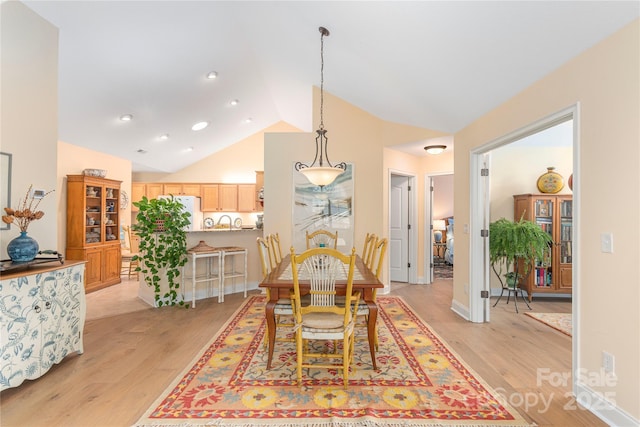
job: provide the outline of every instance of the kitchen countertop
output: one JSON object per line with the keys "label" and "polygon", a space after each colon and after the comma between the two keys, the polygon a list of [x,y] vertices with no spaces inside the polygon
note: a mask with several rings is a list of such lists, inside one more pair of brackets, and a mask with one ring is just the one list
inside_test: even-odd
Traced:
{"label": "kitchen countertop", "polygon": [[218,229],[212,228],[213,229],[209,229],[197,230],[187,231],[188,233],[211,232],[231,232],[250,231],[262,231],[262,229],[254,228],[232,228],[234,229],[222,228]]}

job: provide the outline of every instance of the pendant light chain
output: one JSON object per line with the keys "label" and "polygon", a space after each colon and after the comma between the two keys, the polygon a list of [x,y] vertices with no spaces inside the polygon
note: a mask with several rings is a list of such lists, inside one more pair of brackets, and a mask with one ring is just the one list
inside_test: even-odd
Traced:
{"label": "pendant light chain", "polygon": [[324,38],[325,32],[321,31],[321,86],[320,109],[320,122],[319,129],[322,130],[324,129],[323,120],[323,99],[324,73]]}
{"label": "pendant light chain", "polygon": [[347,169],[346,162],[341,162],[334,166],[329,160],[327,152],[327,147],[328,141],[324,127],[324,37],[330,34],[328,30],[323,27],[318,27],[321,34],[321,66],[320,97],[320,122],[319,127],[316,131],[316,150],[313,162],[309,165],[299,161],[294,164],[295,170],[300,172],[307,177],[308,181],[320,187],[321,189],[330,184],[341,174]]}

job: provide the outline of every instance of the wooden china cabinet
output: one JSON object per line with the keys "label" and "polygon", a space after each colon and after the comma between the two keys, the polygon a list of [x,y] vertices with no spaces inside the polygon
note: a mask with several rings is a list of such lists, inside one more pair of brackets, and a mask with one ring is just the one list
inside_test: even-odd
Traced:
{"label": "wooden china cabinet", "polygon": [[85,292],[91,292],[121,282],[120,276],[121,258],[119,206],[121,181],[91,176],[79,175],[67,175],[67,225],[66,258],[70,260],[86,260],[85,281]]}
{"label": "wooden china cabinet", "polygon": [[527,292],[530,302],[534,293],[541,294],[555,293],[572,294],[572,231],[573,227],[572,214],[572,195],[540,194],[522,194],[514,196],[514,221],[522,218],[532,221],[538,225],[552,237],[553,241],[549,248],[548,256],[541,260],[536,260],[534,268],[529,274],[522,286]]}

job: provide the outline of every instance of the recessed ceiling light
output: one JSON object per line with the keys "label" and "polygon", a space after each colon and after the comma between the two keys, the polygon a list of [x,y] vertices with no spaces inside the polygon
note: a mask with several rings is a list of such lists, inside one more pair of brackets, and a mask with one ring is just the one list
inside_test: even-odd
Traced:
{"label": "recessed ceiling light", "polygon": [[250,117],[246,119],[245,118],[245,123],[251,123],[253,119]]}
{"label": "recessed ceiling light", "polygon": [[205,121],[204,121],[196,123],[192,126],[192,130],[197,131],[201,130],[207,127],[209,123]]}
{"label": "recessed ceiling light", "polygon": [[235,106],[239,104],[239,100],[235,99],[231,101],[230,100],[230,105]]}
{"label": "recessed ceiling light", "polygon": [[206,75],[207,79],[216,79],[218,75],[219,74],[215,71],[211,71]]}
{"label": "recessed ceiling light", "polygon": [[133,119],[133,115],[131,114],[125,114],[121,116],[120,115],[120,120],[123,121],[131,121]]}
{"label": "recessed ceiling light", "polygon": [[190,152],[194,151],[194,147],[190,146],[191,147],[187,147],[185,150],[186,152]]}
{"label": "recessed ceiling light", "polygon": [[138,148],[137,153],[143,154],[147,153],[147,151],[143,149],[139,149]]}
{"label": "recessed ceiling light", "polygon": [[168,140],[169,138],[169,134],[166,133],[159,136],[160,141],[161,140]]}

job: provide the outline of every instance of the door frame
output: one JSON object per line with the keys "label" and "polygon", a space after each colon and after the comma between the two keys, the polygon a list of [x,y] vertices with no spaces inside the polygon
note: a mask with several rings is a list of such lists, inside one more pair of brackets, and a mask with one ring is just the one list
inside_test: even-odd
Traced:
{"label": "door frame", "polygon": [[[478,168],[485,154],[496,148],[503,146],[566,121],[573,119],[573,218],[572,253],[573,257],[572,268],[572,321],[573,325],[572,344],[572,372],[578,372],[580,356],[580,282],[581,249],[580,236],[581,201],[580,192],[580,102],[577,103],[478,147],[470,150],[470,238],[469,295],[469,318],[471,322],[484,323],[485,306],[489,300],[481,298],[480,292],[484,289],[489,289],[488,276],[482,273],[489,268],[488,252],[482,249],[488,245],[488,239],[481,237],[479,232],[483,229],[488,229],[489,224],[481,224],[481,213],[488,208],[490,200],[478,197],[482,184]],[[573,392],[577,394],[578,386],[578,376],[572,375]]]}
{"label": "door frame", "polygon": [[[390,200],[391,188],[391,182],[392,176],[402,176],[408,178],[408,183],[411,189],[408,194],[408,213],[410,229],[408,231],[409,249],[408,258],[410,266],[408,269],[408,276],[409,284],[414,283],[418,283],[417,270],[418,263],[417,258],[417,243],[418,239],[417,212],[417,199],[416,174],[395,169],[388,169],[387,184],[388,191],[387,200]],[[391,218],[391,207],[389,202],[388,209],[387,218]],[[388,224],[387,235],[390,236],[390,224]],[[387,260],[391,257],[386,256]],[[390,277],[388,282],[391,283]]]}

